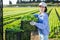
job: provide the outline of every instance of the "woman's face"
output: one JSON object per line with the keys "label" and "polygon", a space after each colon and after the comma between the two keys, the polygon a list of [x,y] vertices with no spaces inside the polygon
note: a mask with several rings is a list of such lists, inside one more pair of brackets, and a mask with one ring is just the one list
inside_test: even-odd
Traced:
{"label": "woman's face", "polygon": [[45,7],[41,6],[39,6],[39,10],[41,14],[42,13],[45,11]]}

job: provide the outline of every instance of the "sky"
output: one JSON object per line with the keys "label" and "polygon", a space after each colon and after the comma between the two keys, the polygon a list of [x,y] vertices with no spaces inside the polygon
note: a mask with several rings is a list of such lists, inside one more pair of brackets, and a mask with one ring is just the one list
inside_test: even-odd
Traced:
{"label": "sky", "polygon": [[[3,0],[3,5],[9,5],[9,0],[7,0]],[[12,4],[16,4],[16,2],[17,0],[10,0],[11,1],[12,1]],[[59,0],[59,1],[60,1],[60,0]]]}
{"label": "sky", "polygon": [[[7,0],[3,0],[3,5],[9,5],[9,0]],[[11,1],[12,1],[12,4],[16,4],[16,2],[17,0],[10,0]]]}

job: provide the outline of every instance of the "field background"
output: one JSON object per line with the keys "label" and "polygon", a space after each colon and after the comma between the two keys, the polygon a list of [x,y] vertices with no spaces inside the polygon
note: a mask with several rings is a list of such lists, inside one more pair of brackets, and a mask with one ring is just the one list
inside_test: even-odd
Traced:
{"label": "field background", "polygon": [[[37,13],[38,14],[39,13],[38,8],[39,7],[5,7],[7,8],[3,8],[3,26],[4,24],[3,30],[3,34],[4,34],[5,34],[5,30],[8,28],[11,29],[9,28],[13,29],[20,30],[20,29],[21,23],[20,25],[21,21],[21,18],[26,16],[29,15],[33,14],[31,15],[33,15],[34,12],[34,14]],[[60,36],[60,12],[59,14],[60,10],[60,7],[48,7],[48,11],[47,12],[49,16],[49,22],[50,32],[49,39],[53,40],[57,40],[58,39],[59,40]],[[5,35],[2,35],[4,36],[5,36]],[[28,18],[29,17],[27,17],[27,18]],[[4,37],[4,38],[5,38],[6,37]],[[54,39],[55,38],[57,39]]]}

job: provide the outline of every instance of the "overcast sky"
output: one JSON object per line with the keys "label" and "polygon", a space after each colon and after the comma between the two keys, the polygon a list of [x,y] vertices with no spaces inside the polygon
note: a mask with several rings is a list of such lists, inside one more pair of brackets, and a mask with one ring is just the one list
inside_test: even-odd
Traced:
{"label": "overcast sky", "polygon": [[[9,3],[9,0],[3,0],[3,4],[6,5],[10,4]],[[12,4],[16,4],[16,1],[18,0],[11,0],[12,2]],[[59,1],[60,1],[60,0],[59,0]]]}
{"label": "overcast sky", "polygon": [[[9,0],[3,0],[3,4],[7,5],[6,4],[8,5],[9,4]],[[16,4],[16,1],[18,0],[11,0],[13,4]]]}

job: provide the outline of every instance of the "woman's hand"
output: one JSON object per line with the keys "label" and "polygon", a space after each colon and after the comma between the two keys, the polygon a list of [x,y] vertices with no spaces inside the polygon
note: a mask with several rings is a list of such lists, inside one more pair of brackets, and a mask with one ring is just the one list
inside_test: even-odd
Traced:
{"label": "woman's hand", "polygon": [[31,20],[30,25],[35,25],[37,23],[33,21],[32,22]]}

